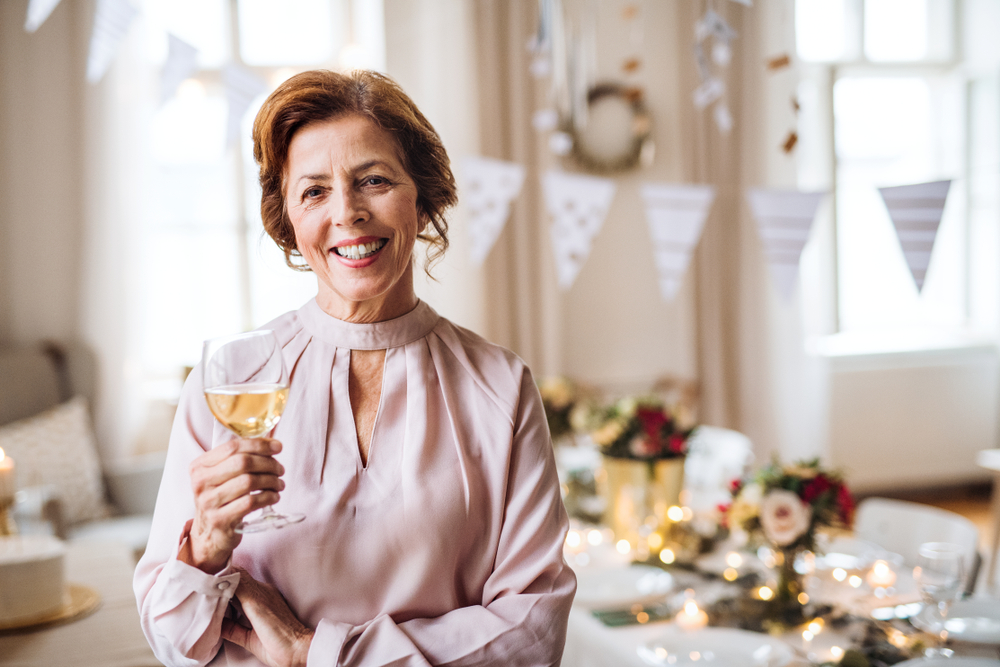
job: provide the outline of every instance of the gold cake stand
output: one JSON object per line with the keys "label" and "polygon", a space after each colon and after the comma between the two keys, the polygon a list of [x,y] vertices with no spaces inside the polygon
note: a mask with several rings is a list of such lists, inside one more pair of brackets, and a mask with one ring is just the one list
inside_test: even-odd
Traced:
{"label": "gold cake stand", "polygon": [[67,588],[66,599],[61,609],[41,615],[22,619],[15,622],[0,623],[0,636],[11,634],[20,634],[69,623],[84,618],[98,609],[101,602],[101,595],[92,588],[80,584],[68,583]]}

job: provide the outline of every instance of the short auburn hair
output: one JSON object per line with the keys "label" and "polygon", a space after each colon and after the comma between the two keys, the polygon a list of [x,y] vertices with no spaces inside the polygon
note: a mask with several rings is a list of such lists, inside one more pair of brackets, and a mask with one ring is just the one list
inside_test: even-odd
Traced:
{"label": "short auburn hair", "polygon": [[399,149],[402,165],[417,187],[417,212],[428,221],[433,232],[426,227],[418,238],[428,243],[427,254],[428,264],[440,258],[448,247],[446,210],[457,203],[457,189],[447,153],[436,131],[398,84],[380,73],[364,70],[341,73],[325,70],[312,70],[292,76],[280,85],[266,100],[256,116],[253,128],[253,154],[259,169],[259,181],[262,189],[261,212],[264,229],[283,251],[288,265],[297,270],[309,270],[309,266],[293,261],[293,257],[301,257],[286,207],[284,188],[290,143],[297,132],[307,125],[351,115],[366,117],[394,137]]}

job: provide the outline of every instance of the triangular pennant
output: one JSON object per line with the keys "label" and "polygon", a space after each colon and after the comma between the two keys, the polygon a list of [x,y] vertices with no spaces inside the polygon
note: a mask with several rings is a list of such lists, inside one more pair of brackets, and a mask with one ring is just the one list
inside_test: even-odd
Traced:
{"label": "triangular pennant", "polygon": [[239,137],[243,117],[253,101],[256,97],[268,89],[265,81],[253,73],[242,67],[228,63],[223,69],[222,75],[228,104],[227,146],[232,145]]}
{"label": "triangular pennant", "polygon": [[645,206],[659,279],[661,295],[665,301],[673,301],[689,264],[691,255],[698,242],[714,196],[714,187],[703,185],[660,184],[646,183],[642,186],[641,193]]}
{"label": "triangular pennant", "polygon": [[26,17],[25,30],[30,33],[34,33],[47,19],[61,0],[29,0]]}
{"label": "triangular pennant", "polygon": [[931,255],[951,184],[951,180],[938,181],[909,185],[879,188],[898,236],[906,260],[919,291],[922,290]]}
{"label": "triangular pennant", "polygon": [[161,101],[165,102],[173,96],[181,82],[193,75],[197,69],[198,50],[174,35],[168,33],[169,47],[168,56],[161,73]]}
{"label": "triangular pennant", "polygon": [[463,200],[469,212],[469,228],[472,260],[475,265],[481,265],[489,253],[510,215],[510,203],[520,193],[526,172],[521,165],[489,158],[469,156],[461,162],[463,181]]}
{"label": "triangular pennant", "polygon": [[790,299],[798,273],[801,253],[808,240],[817,209],[825,193],[814,193],[789,190],[775,190],[750,188],[747,193],[748,202],[757,223],[760,236],[772,275],[779,291],[785,299]]}
{"label": "triangular pennant", "polygon": [[542,183],[547,210],[553,219],[550,231],[555,257],[559,286],[565,290],[570,288],[589,255],[593,239],[603,225],[616,189],[614,181],[606,178],[550,171],[544,175]]}
{"label": "triangular pennant", "polygon": [[128,0],[97,0],[89,51],[86,77],[88,82],[97,83],[103,78],[138,11]]}

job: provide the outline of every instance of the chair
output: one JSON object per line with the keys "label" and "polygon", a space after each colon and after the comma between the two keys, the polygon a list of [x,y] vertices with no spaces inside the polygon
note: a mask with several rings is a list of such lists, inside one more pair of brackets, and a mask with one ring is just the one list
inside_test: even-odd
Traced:
{"label": "chair", "polygon": [[900,554],[907,565],[915,566],[920,545],[927,542],[946,542],[959,545],[965,554],[965,562],[968,568],[965,593],[970,595],[974,588],[981,562],[981,557],[978,551],[978,530],[972,521],[954,512],[918,503],[874,497],[859,502],[855,518],[854,530],[856,538],[873,543],[891,552]]}
{"label": "chair", "polygon": [[699,426],[692,435],[689,442],[689,452],[685,462],[685,489],[689,494],[686,504],[696,512],[714,510],[718,505],[731,502],[730,484],[734,479],[742,477],[753,461],[752,443],[746,435],[733,430],[710,426]]}
{"label": "chair", "polygon": [[992,472],[993,478],[993,487],[991,505],[991,513],[993,525],[991,539],[986,584],[992,591],[995,581],[998,551],[1000,551],[1000,449],[988,449],[979,451],[977,458],[977,465]]}

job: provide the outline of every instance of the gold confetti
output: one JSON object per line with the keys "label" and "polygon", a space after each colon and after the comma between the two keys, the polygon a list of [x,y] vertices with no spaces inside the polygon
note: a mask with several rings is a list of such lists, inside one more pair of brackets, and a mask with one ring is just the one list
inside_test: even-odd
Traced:
{"label": "gold confetti", "polygon": [[787,154],[792,152],[797,143],[798,139],[797,133],[794,131],[790,131],[785,141],[782,146],[782,150]]}
{"label": "gold confetti", "polygon": [[627,73],[633,73],[641,68],[641,63],[640,59],[636,58],[629,58],[623,62],[622,67],[623,71]]}
{"label": "gold confetti", "polygon": [[638,14],[639,9],[637,5],[631,4],[624,7],[622,11],[622,15],[625,20],[631,20],[635,19]]}
{"label": "gold confetti", "polygon": [[768,69],[773,71],[787,67],[791,65],[791,57],[787,54],[783,54],[778,56],[768,59],[766,64]]}

